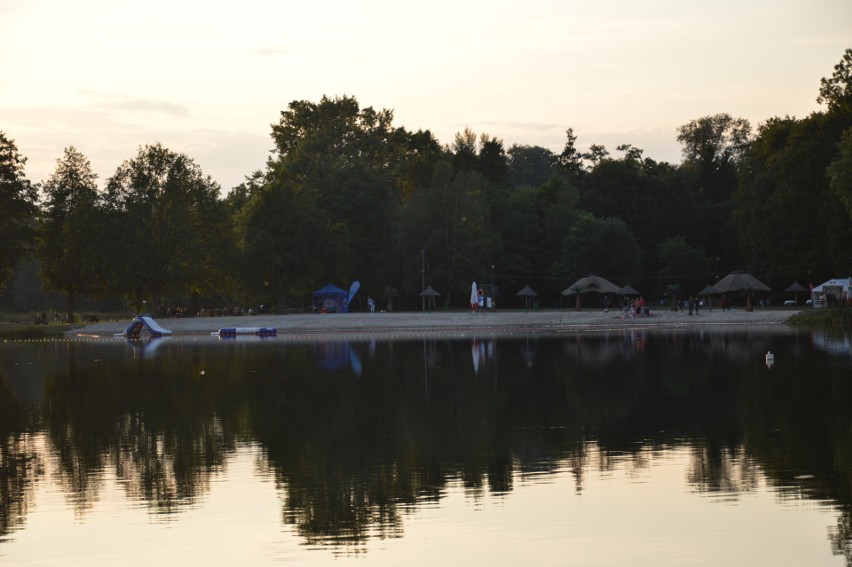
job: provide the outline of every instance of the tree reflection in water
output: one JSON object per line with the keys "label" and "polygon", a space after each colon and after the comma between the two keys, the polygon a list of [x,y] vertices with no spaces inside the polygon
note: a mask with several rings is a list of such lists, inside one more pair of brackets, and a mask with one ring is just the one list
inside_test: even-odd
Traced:
{"label": "tree reflection in water", "polygon": [[[850,558],[850,481],[852,477],[852,388],[849,355],[822,346],[832,341],[791,333],[653,333],[636,331],[554,337],[431,339],[389,342],[304,343],[280,341],[167,341],[131,346],[114,343],[4,346],[0,383],[0,539],[25,523],[34,489],[48,465],[76,513],[83,517],[100,496],[106,471],[114,473],[130,499],[144,502],[155,516],[167,521],[205,496],[240,444],[257,444],[264,458],[257,466],[275,479],[282,501],[282,519],[309,543],[349,547],[373,537],[401,537],[406,509],[443,498],[450,483],[460,483],[470,494],[511,492],[519,477],[570,470],[581,493],[586,472],[628,466],[641,470],[667,449],[686,446],[692,455],[687,478],[693,490],[733,500],[755,490],[763,477],[784,497],[832,502],[839,514],[829,542],[835,552]],[[780,354],[771,371],[762,362],[767,349]],[[34,366],[17,366],[24,359],[37,361]]]}

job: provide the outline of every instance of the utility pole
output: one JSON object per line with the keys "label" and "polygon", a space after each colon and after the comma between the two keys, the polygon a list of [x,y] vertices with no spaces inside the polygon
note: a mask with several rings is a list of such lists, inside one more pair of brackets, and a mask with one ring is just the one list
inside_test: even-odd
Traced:
{"label": "utility pole", "polygon": [[423,293],[425,290],[425,249],[421,249],[421,310],[425,312],[425,304],[426,298]]}

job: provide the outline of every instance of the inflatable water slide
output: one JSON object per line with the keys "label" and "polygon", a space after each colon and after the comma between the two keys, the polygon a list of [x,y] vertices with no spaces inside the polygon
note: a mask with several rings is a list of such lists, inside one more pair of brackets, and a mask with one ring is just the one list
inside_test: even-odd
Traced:
{"label": "inflatable water slide", "polygon": [[143,330],[147,330],[153,339],[171,335],[173,331],[162,328],[153,318],[146,316],[140,316],[135,318],[120,335],[132,339],[138,339]]}

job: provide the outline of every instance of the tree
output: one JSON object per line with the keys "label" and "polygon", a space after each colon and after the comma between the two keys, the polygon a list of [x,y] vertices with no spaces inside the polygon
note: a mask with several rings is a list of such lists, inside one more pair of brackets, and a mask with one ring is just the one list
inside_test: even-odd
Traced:
{"label": "tree", "polygon": [[462,132],[456,132],[451,148],[453,159],[453,167],[456,171],[463,172],[476,170],[478,158],[478,150],[477,137],[474,131],[468,127]]}
{"label": "tree", "polygon": [[310,292],[322,285],[317,283],[334,280],[342,269],[348,272],[350,242],[343,225],[330,223],[321,204],[310,191],[302,190],[300,184],[288,179],[270,179],[252,198],[238,216],[239,232],[242,236],[240,244],[240,268],[247,290],[264,304],[276,304],[279,310],[289,304],[303,305]]}
{"label": "tree", "polygon": [[562,152],[556,157],[556,166],[566,176],[575,181],[580,177],[583,172],[583,156],[576,147],[576,143],[577,137],[574,133],[573,128],[566,129],[566,141]]}
{"label": "tree", "polygon": [[554,166],[555,155],[552,151],[539,146],[513,145],[508,149],[509,183],[511,188],[532,187],[539,186],[549,179],[555,171]]}
{"label": "tree", "polygon": [[591,163],[591,169],[593,169],[600,163],[607,159],[610,155],[604,145],[594,144],[589,145],[589,152],[583,153],[581,158]]}
{"label": "tree", "polygon": [[495,244],[494,261],[499,263],[499,272],[505,276],[519,278],[528,278],[537,274],[533,266],[540,252],[542,241],[542,229],[539,219],[536,200],[538,195],[537,188],[526,187],[512,191],[506,190],[500,191],[491,206]]}
{"label": "tree", "polygon": [[[554,263],[561,254],[563,241],[570,231],[575,222],[580,195],[576,187],[570,183],[565,176],[554,175],[537,190],[535,195],[536,213],[535,221],[540,234],[533,257],[532,268],[534,274],[543,275],[550,274]],[[541,291],[545,293],[558,293],[561,289],[561,284],[555,283],[543,284]]]}
{"label": "tree", "polygon": [[762,125],[752,146],[742,160],[740,188],[735,195],[734,221],[741,251],[751,270],[762,270],[767,277],[781,283],[794,279],[830,277],[849,268],[849,242],[852,237],[852,223],[840,197],[830,184],[834,165],[843,163],[843,135],[852,125],[852,113],[832,112],[813,114],[805,119],[775,118]]}
{"label": "tree", "polygon": [[[480,173],[467,171],[457,172],[449,160],[443,160],[436,164],[432,182],[428,190],[419,193],[406,202],[401,212],[399,247],[401,257],[411,259],[413,267],[422,250],[426,250],[429,256],[433,285],[446,291],[444,297],[449,304],[456,296],[467,297],[471,280],[491,273],[490,267],[493,256],[493,236],[490,212],[486,198],[488,182]],[[415,289],[420,288],[419,279]]]}
{"label": "tree", "polygon": [[219,260],[231,241],[226,229],[226,212],[219,198],[219,187],[209,176],[205,176],[198,165],[186,155],[174,152],[158,144],[141,147],[136,157],[122,163],[108,181],[105,199],[116,244],[109,249],[111,270],[115,277],[112,283],[117,290],[134,298],[137,309],[141,309],[143,297],[151,297],[155,309],[161,308],[164,298],[181,299],[215,289],[221,290],[227,280],[227,267]]}
{"label": "tree", "polygon": [[[681,236],[676,236],[666,240],[657,247],[657,253],[661,266],[658,273],[663,289],[677,290],[688,289],[694,294],[699,292],[710,276],[710,267],[709,260],[700,247],[694,246]],[[676,310],[675,299],[676,293],[672,293],[672,310]]]}
{"label": "tree", "polygon": [[828,169],[829,187],[834,196],[844,205],[851,221],[852,219],[852,128],[846,130],[840,143],[838,156],[831,164]]}
{"label": "tree", "polygon": [[616,147],[616,150],[624,152],[624,162],[638,166],[642,166],[642,155],[645,151],[630,144],[623,144]]}
{"label": "tree", "polygon": [[14,266],[28,254],[34,242],[35,232],[33,220],[35,215],[36,189],[26,178],[24,172],[26,158],[20,155],[14,141],[6,137],[5,133],[0,130],[0,243],[0,289],[2,289]]}
{"label": "tree", "polygon": [[492,137],[486,134],[481,134],[480,139],[477,170],[489,180],[493,184],[501,186],[507,185],[509,181],[509,173],[508,158],[504,148],[502,140]]}
{"label": "tree", "polygon": [[103,267],[99,261],[102,257],[100,248],[97,244],[98,209],[97,176],[92,172],[89,160],[72,146],[65,149],[63,157],[57,160],[56,169],[43,186],[46,197],[39,233],[37,253],[41,263],[41,274],[46,288],[64,293],[68,302],[68,322],[74,322],[75,302],[79,295],[95,292],[102,282]]}
{"label": "tree", "polygon": [[701,190],[714,202],[726,201],[737,188],[737,178],[736,163],[749,146],[751,128],[747,119],[733,118],[729,114],[723,113],[694,120],[678,128],[677,139],[683,146],[684,167],[694,167],[698,173]]}
{"label": "tree", "polygon": [[[286,232],[293,239],[296,228],[324,230],[305,250],[314,250],[318,261],[327,263],[325,270],[311,262],[310,275],[336,281],[357,277],[365,289],[389,286],[394,262],[389,253],[395,249],[393,220],[399,207],[419,191],[441,150],[429,132],[413,134],[392,127],[393,112],[387,110],[375,111],[370,107],[362,109],[353,97],[329,98],[324,96],[319,103],[304,101],[291,102],[271,131],[277,153],[268,164],[264,182],[266,194],[259,199],[280,202],[311,203],[302,216],[285,215],[280,220],[257,213],[264,223],[295,222]],[[278,255],[281,262],[275,281],[282,286],[278,295],[281,299],[294,298],[305,293],[304,272],[299,273],[286,255]],[[241,225],[252,233],[283,234],[284,229],[273,226]],[[263,242],[250,238],[244,241],[247,245],[266,246]],[[277,280],[285,275],[293,280],[293,285]],[[274,241],[270,244],[281,247],[290,245],[286,242]],[[250,257],[256,256],[255,252],[245,251]],[[304,222],[314,222],[310,228]],[[322,285],[315,280],[313,286]]]}
{"label": "tree", "polygon": [[624,222],[617,218],[601,219],[589,213],[580,213],[576,222],[563,242],[561,256],[554,266],[553,276],[565,279],[577,279],[591,272],[609,278],[624,281],[635,281],[641,275],[641,251],[638,243]]}
{"label": "tree", "polygon": [[843,111],[847,112],[852,111],[852,49],[846,49],[840,62],[834,68],[834,72],[830,78],[821,78],[819,93],[817,100],[820,104],[827,104],[829,112],[838,111]]}
{"label": "tree", "polygon": [[643,246],[649,246],[659,241],[658,231],[661,225],[657,221],[660,197],[663,192],[662,183],[658,178],[643,173],[639,167],[639,163],[626,160],[610,160],[603,161],[585,177],[579,204],[580,208],[600,218],[610,218],[617,217],[624,221]]}
{"label": "tree", "polygon": [[356,163],[366,164],[372,167],[384,167],[387,163],[388,143],[393,137],[392,121],[393,113],[389,110],[375,111],[371,106],[362,110],[354,97],[341,97],[331,98],[323,96],[319,103],[296,101],[289,103],[288,110],[282,111],[279,123],[272,126],[272,135],[276,153],[268,165],[279,170],[285,170],[289,177],[301,182],[305,179],[321,177],[325,172]]}

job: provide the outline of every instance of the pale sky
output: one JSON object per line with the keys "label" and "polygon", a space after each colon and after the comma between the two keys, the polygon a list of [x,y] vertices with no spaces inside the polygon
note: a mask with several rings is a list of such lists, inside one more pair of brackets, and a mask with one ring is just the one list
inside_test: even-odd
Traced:
{"label": "pale sky", "polygon": [[72,145],[89,158],[102,186],[122,161],[136,157],[139,146],[157,142],[193,158],[227,192],[255,170],[263,168],[272,146],[270,127],[292,100],[319,101],[322,96],[355,96],[361,106],[394,110],[394,125],[413,131],[427,128],[445,145],[466,128],[502,139],[505,145],[540,145],[559,153],[564,145],[566,128],[573,127],[580,149],[603,143],[614,156],[616,145],[628,143],[645,150],[645,157],[677,163],[682,159],[675,128],[694,119],[723,112],[749,120],[755,126],[774,116],[804,117],[821,108],[816,102],[820,78],[829,76],[847,48],[852,47],[852,0],[648,0],[444,1],[410,3],[398,0],[338,1],[243,0],[239,2],[82,0],[0,0],[0,127],[28,160],[25,171],[29,180],[41,182],[52,173],[65,148]]}

